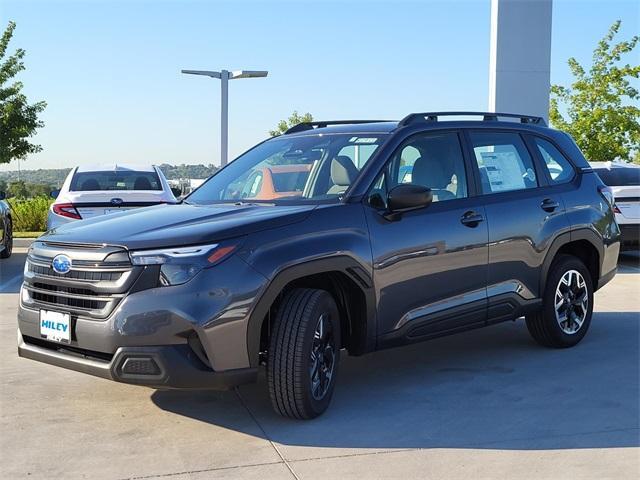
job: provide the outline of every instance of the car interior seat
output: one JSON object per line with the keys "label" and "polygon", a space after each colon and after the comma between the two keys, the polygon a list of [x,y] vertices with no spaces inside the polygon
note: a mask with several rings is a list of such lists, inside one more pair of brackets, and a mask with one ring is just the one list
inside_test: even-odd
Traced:
{"label": "car interior seat", "polygon": [[144,176],[139,176],[141,177],[137,177],[134,183],[134,190],[151,190],[152,188],[151,182],[150,182],[148,178]]}
{"label": "car interior seat", "polygon": [[81,186],[81,190],[88,191],[96,191],[101,189],[99,183],[96,179],[92,178],[89,178],[83,182]]}
{"label": "car interior seat", "polygon": [[479,169],[481,184],[483,194],[484,193],[490,193],[492,192],[492,188],[489,179],[487,168],[483,166],[482,165]]}
{"label": "car interior seat", "polygon": [[327,190],[327,194],[339,194],[344,193],[356,178],[359,172],[357,168],[353,163],[350,157],[343,155],[339,155],[332,159],[331,166],[331,179],[334,185]]}
{"label": "car interior seat", "polygon": [[412,172],[412,183],[421,185],[430,188],[432,192],[434,201],[439,201],[451,199],[455,199],[457,195],[446,189],[451,182],[453,172],[448,173],[443,165],[437,161],[429,161],[423,156],[415,160]]}

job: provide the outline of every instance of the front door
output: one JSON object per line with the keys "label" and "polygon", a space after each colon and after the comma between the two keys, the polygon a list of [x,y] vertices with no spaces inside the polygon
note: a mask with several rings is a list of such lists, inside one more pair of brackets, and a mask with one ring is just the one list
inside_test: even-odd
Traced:
{"label": "front door", "polygon": [[[470,196],[469,169],[462,152],[460,135],[455,132],[429,132],[415,135],[406,140],[393,155],[370,193],[365,207],[371,240],[374,268],[374,281],[377,299],[379,345],[384,346],[427,338],[485,324],[487,303],[486,289],[488,249],[488,234],[485,210],[478,198]],[[405,213],[391,221],[383,216],[388,190],[401,183],[412,183],[432,188],[433,203],[425,208]]]}

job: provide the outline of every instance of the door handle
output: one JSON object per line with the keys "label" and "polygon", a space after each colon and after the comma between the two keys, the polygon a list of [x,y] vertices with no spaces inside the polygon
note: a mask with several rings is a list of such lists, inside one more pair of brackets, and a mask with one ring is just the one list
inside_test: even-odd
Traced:
{"label": "door handle", "polygon": [[559,203],[549,198],[547,198],[542,201],[541,205],[540,205],[543,210],[548,212],[552,212],[560,207]]}
{"label": "door handle", "polygon": [[460,220],[463,225],[467,226],[472,228],[477,226],[480,222],[484,221],[484,217],[480,214],[473,211],[468,211],[462,216]]}

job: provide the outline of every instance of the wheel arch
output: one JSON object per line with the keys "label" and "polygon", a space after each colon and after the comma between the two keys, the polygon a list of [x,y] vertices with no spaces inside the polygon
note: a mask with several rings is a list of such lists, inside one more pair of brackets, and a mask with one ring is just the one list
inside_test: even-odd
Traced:
{"label": "wheel arch", "polygon": [[584,228],[561,234],[554,239],[548,251],[542,266],[540,285],[540,296],[544,291],[549,271],[554,259],[560,254],[569,254],[577,257],[585,264],[591,275],[592,282],[594,289],[598,289],[598,281],[601,275],[601,268],[604,251],[602,238],[597,233],[592,230]]}
{"label": "wheel arch", "polygon": [[266,328],[268,333],[270,317],[282,296],[288,289],[302,286],[329,290],[334,296],[341,314],[346,316],[348,322],[342,322],[343,342],[352,354],[361,354],[375,349],[376,328],[375,321],[375,302],[372,278],[364,266],[350,256],[334,256],[333,257],[314,260],[288,266],[279,271],[268,284],[261,294],[250,314],[247,329],[247,347],[250,366],[255,367],[259,365],[259,356],[261,344]]}

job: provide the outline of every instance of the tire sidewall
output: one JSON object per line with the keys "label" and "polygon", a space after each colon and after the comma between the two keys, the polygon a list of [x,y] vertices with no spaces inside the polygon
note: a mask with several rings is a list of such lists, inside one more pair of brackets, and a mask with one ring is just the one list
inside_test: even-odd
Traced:
{"label": "tire sidewall", "polygon": [[13,238],[12,223],[11,218],[7,217],[3,220],[4,222],[4,234],[3,243],[5,248],[0,254],[0,258],[6,258],[10,257],[12,253],[13,243]]}
{"label": "tire sidewall", "polygon": [[[585,265],[579,259],[569,256],[565,256],[558,259],[552,267],[546,285],[544,301],[544,314],[545,322],[549,328],[549,333],[564,346],[572,346],[581,341],[588,331],[592,317],[594,292],[591,276]],[[585,280],[585,284],[588,292],[588,300],[587,313],[584,321],[580,329],[575,334],[568,334],[564,332],[556,320],[555,301],[555,295],[558,284],[563,275],[570,270],[575,270],[579,272]]]}
{"label": "tire sidewall", "polygon": [[[335,386],[339,368],[340,348],[341,343],[340,332],[339,310],[332,296],[327,292],[323,292],[319,297],[313,308],[310,322],[306,327],[306,332],[302,346],[303,356],[306,360],[304,364],[303,370],[301,378],[304,386],[303,391],[303,403],[306,410],[314,412],[316,417],[326,410],[331,400]],[[335,356],[333,373],[329,387],[326,393],[322,399],[318,400],[313,397],[311,390],[310,359],[314,335],[317,323],[321,315],[327,313],[329,316],[329,320],[331,324],[334,338]]]}

